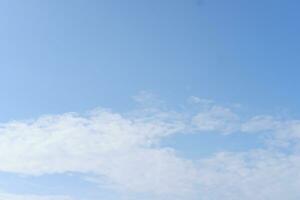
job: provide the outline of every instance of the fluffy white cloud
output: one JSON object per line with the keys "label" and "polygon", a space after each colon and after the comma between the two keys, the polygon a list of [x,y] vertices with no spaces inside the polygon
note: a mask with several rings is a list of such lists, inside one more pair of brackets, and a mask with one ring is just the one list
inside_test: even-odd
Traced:
{"label": "fluffy white cloud", "polygon": [[182,122],[175,121],[168,119],[164,121],[166,114],[159,113],[156,117],[127,117],[105,110],[97,110],[85,116],[80,116],[76,114],[68,114],[53,116],[45,116],[33,121],[15,122],[0,125],[0,171],[19,173],[30,175],[39,175],[43,174],[73,172],[90,173],[100,177],[104,176],[110,183],[123,190],[140,193],[140,192],[160,194],[182,194],[190,191],[193,186],[193,181],[196,172],[191,163],[176,156],[174,150],[163,148],[155,148],[155,143],[162,137],[181,131],[184,127]]}
{"label": "fluffy white cloud", "polygon": [[[103,186],[112,188],[127,194],[130,199],[162,199],[232,200],[248,200],[252,199],[265,200],[279,200],[283,199],[298,200],[300,193],[300,154],[296,147],[299,147],[300,125],[299,121],[293,120],[280,120],[270,116],[258,116],[245,120],[230,109],[205,101],[205,106],[198,114],[181,113],[143,107],[142,110],[122,114],[103,109],[99,109],[84,115],[73,113],[41,117],[35,120],[7,122],[0,125],[0,171],[31,175],[37,175],[72,172],[78,172],[89,175],[89,179]],[[158,145],[161,139],[167,139],[171,134],[187,133],[192,130],[200,133],[209,131],[225,134],[237,132],[250,133],[263,132],[268,134],[267,141],[273,145],[267,145],[262,149],[251,150],[247,152],[219,152],[207,158],[198,160],[188,160],[178,156],[176,150],[169,148],[163,148]],[[43,200],[68,199],[67,197],[44,197],[32,196],[31,199]],[[12,196],[7,200],[22,200],[28,197]]]}

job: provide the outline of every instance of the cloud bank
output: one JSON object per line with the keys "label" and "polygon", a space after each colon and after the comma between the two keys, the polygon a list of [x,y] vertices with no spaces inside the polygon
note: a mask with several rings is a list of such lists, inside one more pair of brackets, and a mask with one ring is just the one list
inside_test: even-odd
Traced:
{"label": "cloud bank", "polygon": [[[193,97],[191,103],[200,104],[201,109],[194,113],[183,111],[175,111],[150,107],[145,107],[126,113],[119,113],[104,109],[98,109],[83,115],[75,113],[69,113],[58,115],[43,116],[34,120],[8,122],[0,124],[0,171],[35,176],[47,174],[60,174],[72,172],[79,172],[88,176],[87,180],[93,181],[101,187],[106,187],[122,193],[130,199],[139,199],[142,195],[143,199],[215,200],[219,199],[230,200],[279,200],[283,199],[298,200],[300,196],[300,156],[299,152],[300,126],[300,121],[280,119],[266,115],[254,116],[247,119],[235,112],[231,108],[218,105],[211,101]],[[238,133],[249,134],[266,134],[265,145],[262,149],[254,149],[244,152],[217,152],[209,157],[198,160],[189,160],[179,156],[176,149],[159,146],[160,140],[167,140],[170,135],[188,133],[199,134],[206,132],[225,135]],[[35,197],[30,199],[52,200],[54,197]],[[22,200],[27,198],[12,196],[4,199]],[[66,197],[56,197],[60,200],[69,199]],[[139,96],[138,101],[144,101]]]}

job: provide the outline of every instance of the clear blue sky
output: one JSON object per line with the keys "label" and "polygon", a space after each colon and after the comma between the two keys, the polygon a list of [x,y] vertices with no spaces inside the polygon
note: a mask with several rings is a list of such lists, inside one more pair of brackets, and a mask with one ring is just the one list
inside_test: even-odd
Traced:
{"label": "clear blue sky", "polygon": [[[254,0],[250,1],[228,0],[100,0],[63,0],[47,0],[43,1],[33,0],[2,0],[0,4],[0,100],[0,121],[4,124],[12,120],[26,120],[45,115],[72,112],[83,113],[98,107],[108,108],[116,112],[129,112],[136,106],[131,97],[144,90],[154,94],[165,101],[173,109],[180,110],[190,96],[214,100],[219,105],[226,106],[241,105],[240,111],[243,117],[265,114],[293,118],[300,118],[299,76],[300,72],[300,28],[299,24],[300,14],[300,2],[295,0]],[[94,184],[81,178],[54,174],[35,177],[20,178],[18,174],[12,174],[1,172],[0,191],[22,194],[65,194],[81,200],[95,200],[112,192],[103,191]],[[163,145],[170,146],[180,151],[183,157],[192,158],[202,156],[223,149],[231,151],[243,150],[261,145],[255,137],[236,135],[226,136],[206,134],[200,136],[173,135],[168,141],[163,141]],[[66,188],[55,186],[62,181]]]}

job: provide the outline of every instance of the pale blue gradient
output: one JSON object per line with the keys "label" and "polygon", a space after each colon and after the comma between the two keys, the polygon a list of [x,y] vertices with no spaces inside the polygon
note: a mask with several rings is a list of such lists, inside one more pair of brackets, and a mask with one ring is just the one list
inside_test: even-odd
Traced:
{"label": "pale blue gradient", "polygon": [[[240,111],[246,115],[265,114],[283,115],[289,118],[300,117],[300,97],[299,93],[300,59],[300,25],[300,2],[295,0],[254,0],[250,1],[230,0],[130,0],[126,1],[118,0],[42,0],[2,0],[0,4],[0,111],[1,122],[34,118],[47,114],[59,114],[67,112],[83,112],[99,107],[109,108],[119,112],[125,112],[136,106],[131,97],[141,91],[148,91],[158,95],[162,99],[174,110],[180,110],[186,103],[188,97],[195,96],[211,99],[222,105],[242,104]],[[58,194],[69,194],[82,200],[119,199],[110,192],[104,191],[93,184],[82,180],[80,175],[71,176],[65,175],[44,176],[35,178],[3,173],[0,177],[0,189],[11,193]],[[188,158],[204,157],[220,150],[241,151],[262,145],[256,136],[243,136],[239,134],[227,137],[220,135],[175,135],[159,144],[175,148],[184,156]],[[64,185],[63,189],[56,185],[58,182]]]}

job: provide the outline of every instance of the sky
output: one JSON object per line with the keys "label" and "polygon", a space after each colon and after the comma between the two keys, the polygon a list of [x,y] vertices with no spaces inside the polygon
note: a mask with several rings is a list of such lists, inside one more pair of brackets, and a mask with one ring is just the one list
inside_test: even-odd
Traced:
{"label": "sky", "polygon": [[298,54],[300,45],[299,9],[300,2],[295,0],[226,0],[104,0],[100,1],[94,0],[43,0],[1,0],[0,5],[0,161],[0,200],[165,200],[169,199],[180,200],[263,200],[300,199],[300,99],[299,90],[300,58]]}

